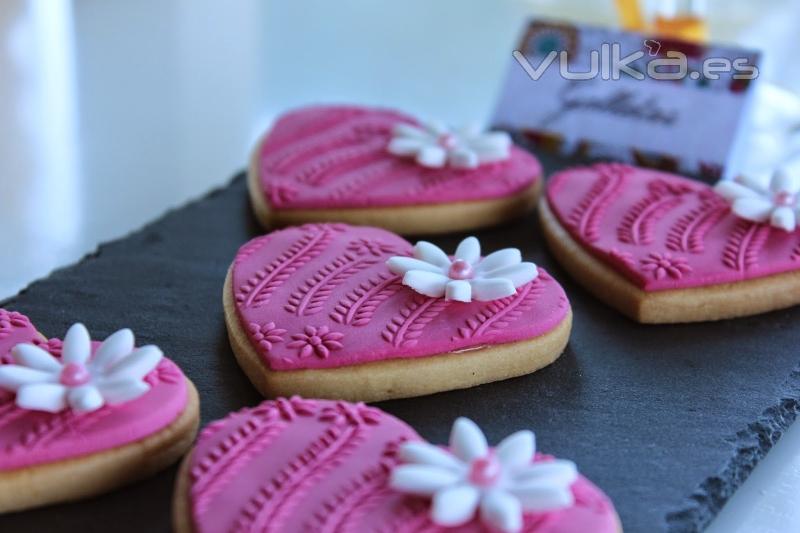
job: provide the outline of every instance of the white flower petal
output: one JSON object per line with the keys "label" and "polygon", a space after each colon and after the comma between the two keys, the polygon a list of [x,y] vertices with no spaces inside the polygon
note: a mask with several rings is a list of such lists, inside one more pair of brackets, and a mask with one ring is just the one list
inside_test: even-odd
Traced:
{"label": "white flower petal", "polygon": [[428,145],[421,148],[417,154],[416,160],[419,165],[431,168],[443,168],[447,160],[447,152],[442,147],[435,145]]}
{"label": "white flower petal", "polygon": [[515,248],[507,248],[492,253],[485,257],[475,268],[475,274],[479,275],[492,270],[517,264],[521,262],[521,254],[519,250]]}
{"label": "white flower petal", "polygon": [[432,505],[431,514],[431,518],[434,523],[438,525],[452,527],[462,525],[471,520],[475,513],[480,497],[480,491],[474,486],[463,484],[441,490],[434,495]]}
{"label": "white flower petal", "polygon": [[441,248],[427,241],[418,241],[414,247],[414,257],[420,260],[440,267],[445,269],[449,269],[451,265],[451,261]]}
{"label": "white flower petal", "polygon": [[510,136],[504,132],[490,132],[470,140],[469,145],[472,150],[477,154],[481,162],[487,162],[503,160],[509,158],[512,142]]}
{"label": "white flower petal", "polygon": [[17,392],[16,399],[16,404],[23,409],[43,411],[54,413],[61,411],[67,407],[67,387],[57,383],[39,383],[22,386]]}
{"label": "white flower petal", "polygon": [[414,125],[407,123],[399,123],[394,125],[392,131],[392,135],[398,137],[403,137],[415,139],[425,140],[430,137],[429,133],[423,129]]}
{"label": "white flower petal", "polygon": [[9,390],[13,392],[18,391],[21,387],[34,384],[55,383],[58,381],[58,374],[23,366],[7,364],[5,365],[0,365],[0,388]]}
{"label": "white flower petal", "polygon": [[514,496],[506,491],[498,490],[489,490],[482,498],[480,504],[481,519],[483,523],[489,525],[495,530],[507,533],[517,533],[522,529],[523,523],[523,515],[520,501]]}
{"label": "white flower petal", "polygon": [[472,299],[472,287],[470,282],[465,280],[453,280],[446,283],[446,287],[445,296],[446,300],[451,301],[451,300],[463,302],[470,302]]}
{"label": "white flower petal", "polygon": [[63,363],[74,363],[85,364],[88,360],[91,354],[91,342],[89,334],[84,325],[79,322],[70,327],[66,334],[63,342],[62,355],[62,359]]}
{"label": "white flower petal", "polygon": [[443,122],[439,120],[431,120],[425,122],[424,126],[431,137],[435,139],[440,136],[451,133],[447,125]]}
{"label": "white flower petal", "polygon": [[796,221],[795,214],[792,208],[784,206],[773,209],[770,220],[772,226],[792,233],[796,227]]}
{"label": "white flower petal", "polygon": [[62,366],[60,362],[48,352],[41,348],[32,344],[17,344],[11,351],[15,361],[21,365],[34,369],[41,370],[47,372],[60,373]]}
{"label": "white flower petal", "polygon": [[470,140],[480,136],[482,133],[482,129],[479,123],[473,122],[468,124],[457,129],[455,132],[459,137]]}
{"label": "white flower petal", "polygon": [[413,270],[406,273],[403,278],[403,284],[411,288],[417,292],[427,296],[437,298],[444,295],[446,286],[449,281],[448,277],[442,274],[438,274],[419,270]]}
{"label": "white flower petal", "polygon": [[75,411],[82,413],[94,411],[98,409],[104,405],[104,401],[102,396],[97,387],[88,384],[69,389],[67,393],[67,399],[71,408]]}
{"label": "white flower petal", "polygon": [[455,168],[468,169],[473,169],[478,167],[480,163],[479,157],[474,151],[464,147],[449,150],[447,160],[450,165]]}
{"label": "white flower petal", "polygon": [[769,193],[772,176],[768,173],[760,173],[758,174],[740,175],[736,177],[735,182],[739,183],[748,188],[762,195],[765,195]]}
{"label": "white flower petal", "polygon": [[488,453],[489,449],[488,444],[484,435],[480,428],[470,419],[463,417],[459,417],[454,423],[450,437],[450,448],[453,454],[463,461],[469,463],[478,458],[485,457]]}
{"label": "white flower petal", "polygon": [[762,194],[732,180],[721,180],[714,187],[714,191],[721,196],[729,201],[733,201],[739,198],[762,197]]}
{"label": "white flower petal", "polygon": [[480,301],[489,301],[510,296],[516,293],[516,289],[514,285],[510,280],[502,278],[486,278],[484,279],[474,279],[471,281],[472,287],[473,299]]}
{"label": "white flower petal", "polygon": [[457,472],[462,470],[465,466],[449,452],[441,448],[422,441],[412,441],[404,443],[400,448],[399,456],[405,463],[413,463],[438,467],[453,470]]}
{"label": "white flower petal", "polygon": [[513,487],[508,491],[518,499],[523,509],[531,512],[544,511],[568,507],[574,504],[574,498],[571,490],[567,487],[560,487],[540,485],[531,485],[523,487]]}
{"label": "white flower petal", "polygon": [[129,329],[121,329],[108,337],[100,346],[95,353],[92,363],[93,367],[102,371],[114,364],[133,351],[135,342],[133,332]]}
{"label": "white flower petal", "polygon": [[734,201],[732,208],[733,212],[740,217],[751,221],[762,222],[768,220],[771,214],[774,205],[766,199],[754,197],[748,198],[740,198]]}
{"label": "white flower petal", "polygon": [[528,466],[533,460],[535,449],[535,437],[532,431],[527,430],[523,430],[514,433],[502,440],[496,448],[495,453],[503,468],[512,470],[521,467]]}
{"label": "white flower petal", "polygon": [[434,466],[409,464],[410,465],[400,465],[392,470],[390,478],[390,486],[395,490],[416,495],[429,496],[445,488],[453,485],[459,482],[461,476],[451,470]]}
{"label": "white flower petal", "polygon": [[150,391],[150,387],[145,381],[128,379],[119,381],[99,383],[98,388],[105,402],[109,404],[121,404],[135,399]]}
{"label": "white flower petal", "polygon": [[574,462],[566,460],[556,459],[558,460],[536,462],[525,468],[514,472],[513,481],[514,485],[519,487],[532,486],[545,486],[549,485],[570,486],[577,478],[577,468]]}
{"label": "white flower petal", "polygon": [[418,139],[412,138],[397,137],[392,139],[387,146],[387,151],[393,155],[404,156],[409,156],[417,154],[424,146],[424,141]]}
{"label": "white flower petal", "polygon": [[443,268],[422,260],[409,257],[399,256],[395,256],[387,260],[386,264],[390,271],[398,275],[402,275],[411,270],[420,270],[434,273],[445,274]]}
{"label": "white flower petal", "polygon": [[514,265],[498,268],[483,274],[484,278],[501,278],[508,279],[517,288],[535,279],[538,275],[538,269],[535,264],[528,262],[523,262]]}
{"label": "white flower petal", "polygon": [[[512,142],[510,136],[504,132],[493,132],[483,133],[475,126],[451,130],[444,124],[438,121],[428,123],[420,127],[404,123],[396,124],[392,130],[392,137],[387,146],[387,151],[395,155],[403,157],[414,156],[417,163],[425,167],[440,168],[447,164],[455,168],[473,169],[485,162],[491,162],[509,158]],[[447,136],[447,143],[441,142]]]}
{"label": "white flower petal", "polygon": [[109,381],[124,380],[128,379],[139,380],[143,378],[149,373],[156,368],[163,356],[162,351],[157,346],[151,345],[138,348],[129,355],[107,369],[104,377]]}
{"label": "white flower petal", "polygon": [[800,175],[791,172],[779,171],[775,172],[770,183],[770,190],[775,193],[785,192],[791,194],[796,194],[800,189]]}
{"label": "white flower petal", "polygon": [[461,241],[456,250],[454,257],[457,259],[461,259],[473,265],[480,259],[481,249],[479,240],[475,236],[470,236]]}

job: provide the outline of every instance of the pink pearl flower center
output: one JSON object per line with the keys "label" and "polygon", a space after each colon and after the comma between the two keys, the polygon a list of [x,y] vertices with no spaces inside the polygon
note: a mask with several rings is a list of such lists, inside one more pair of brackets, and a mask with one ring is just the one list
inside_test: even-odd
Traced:
{"label": "pink pearl flower center", "polygon": [[64,385],[70,387],[75,387],[83,385],[89,382],[91,377],[89,372],[83,364],[77,363],[69,363],[64,366],[61,372],[59,379],[59,382]]}
{"label": "pink pearl flower center", "polygon": [[469,479],[472,484],[483,487],[488,487],[494,485],[499,479],[501,471],[500,464],[494,456],[489,455],[485,457],[477,459],[470,465]]}
{"label": "pink pearl flower center", "polygon": [[447,133],[440,135],[437,139],[437,144],[445,149],[451,149],[455,147],[456,143],[456,138],[451,134]]}
{"label": "pink pearl flower center", "polygon": [[781,191],[775,195],[774,203],[779,206],[793,207],[796,203],[797,199],[797,195],[785,191]]}
{"label": "pink pearl flower center", "polygon": [[316,335],[309,337],[308,342],[313,346],[317,346],[321,344],[323,340],[318,336]]}
{"label": "pink pearl flower center", "polygon": [[452,263],[448,272],[448,275],[451,279],[462,280],[472,279],[474,273],[473,269],[469,262],[462,259],[455,259]]}

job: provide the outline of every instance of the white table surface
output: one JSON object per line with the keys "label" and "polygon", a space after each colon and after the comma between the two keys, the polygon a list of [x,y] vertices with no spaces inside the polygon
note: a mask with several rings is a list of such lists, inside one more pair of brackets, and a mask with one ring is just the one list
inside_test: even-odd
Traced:
{"label": "white table surface", "polygon": [[[0,10],[0,298],[10,296],[30,282],[78,259],[104,241],[122,236],[146,222],[224,182],[243,166],[251,143],[276,114],[287,107],[321,101],[347,101],[389,105],[456,123],[487,118],[521,18],[526,14],[565,15],[579,21],[613,23],[612,1],[544,0],[407,0],[403,2],[336,0],[214,2],[210,0],[2,0]],[[775,533],[800,530],[800,424],[795,424],[763,461],[709,529],[713,533]],[[762,78],[787,88],[800,90],[800,63],[794,61],[800,6],[792,0],[758,2],[711,0],[715,37],[767,49]],[[760,97],[762,110],[749,142],[763,158],[770,158],[782,129],[800,121],[800,108],[793,96],[770,85]]]}

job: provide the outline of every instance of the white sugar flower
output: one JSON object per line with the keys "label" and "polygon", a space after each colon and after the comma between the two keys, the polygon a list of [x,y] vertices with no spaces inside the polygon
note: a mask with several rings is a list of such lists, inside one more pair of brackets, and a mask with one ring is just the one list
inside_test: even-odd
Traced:
{"label": "white sugar flower", "polygon": [[781,171],[776,171],[770,179],[765,176],[759,178],[749,177],[741,177],[736,180],[725,180],[718,182],[714,188],[716,192],[731,202],[731,209],[739,217],[756,222],[769,222],[772,226],[790,232],[794,231],[797,226],[797,221],[800,216],[800,175]]}
{"label": "white sugar flower", "polygon": [[480,244],[476,237],[468,237],[459,244],[452,260],[437,246],[425,241],[418,242],[414,248],[413,257],[397,256],[390,258],[386,264],[393,273],[403,276],[403,284],[422,294],[432,297],[441,297],[462,302],[495,300],[515,294],[517,288],[535,279],[539,275],[535,264],[521,261],[521,254],[518,249],[512,248],[499,250],[482,259]]}
{"label": "white sugar flower", "polygon": [[511,139],[506,132],[482,132],[479,127],[473,126],[452,130],[437,121],[418,126],[402,123],[395,125],[392,132],[392,138],[387,147],[388,151],[395,155],[405,157],[414,157],[418,164],[426,167],[440,168],[446,165],[457,168],[473,169],[481,164],[508,159],[510,155]]}
{"label": "white sugar flower", "polygon": [[16,404],[21,408],[56,413],[69,407],[78,412],[88,412],[96,410],[106,404],[118,404],[130,401],[146,393],[151,387],[142,379],[157,366],[163,356],[161,350],[155,346],[145,346],[134,349],[134,335],[129,329],[122,329],[109,336],[98,348],[93,357],[90,336],[85,327],[78,323],[69,328],[63,342],[62,355],[60,360],[41,348],[32,344],[17,344],[11,352],[17,364],[0,365],[0,387],[16,393]]}
{"label": "white sugar flower", "polygon": [[455,421],[451,432],[449,450],[422,442],[407,442],[400,447],[399,456],[406,463],[395,467],[391,474],[390,485],[395,490],[416,495],[432,497],[431,520],[438,525],[451,527],[461,525],[471,520],[478,509],[482,523],[497,530],[510,533],[522,530],[524,512],[542,512],[571,506],[574,500],[570,487],[578,477],[574,462],[563,460],[533,461],[535,452],[535,437],[531,431],[520,431],[507,437],[494,449],[489,449],[485,436],[477,425],[467,418],[460,418]]}

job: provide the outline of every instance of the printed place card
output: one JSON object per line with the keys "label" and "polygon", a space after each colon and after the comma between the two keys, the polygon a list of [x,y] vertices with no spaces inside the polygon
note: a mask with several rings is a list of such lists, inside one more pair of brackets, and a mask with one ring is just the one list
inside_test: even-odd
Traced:
{"label": "printed place card", "polygon": [[736,145],[740,136],[758,72],[759,53],[738,48],[683,42],[612,29],[533,20],[528,25],[514,52],[492,122],[494,127],[519,132],[524,141],[564,154],[620,160],[713,179],[736,172]]}

